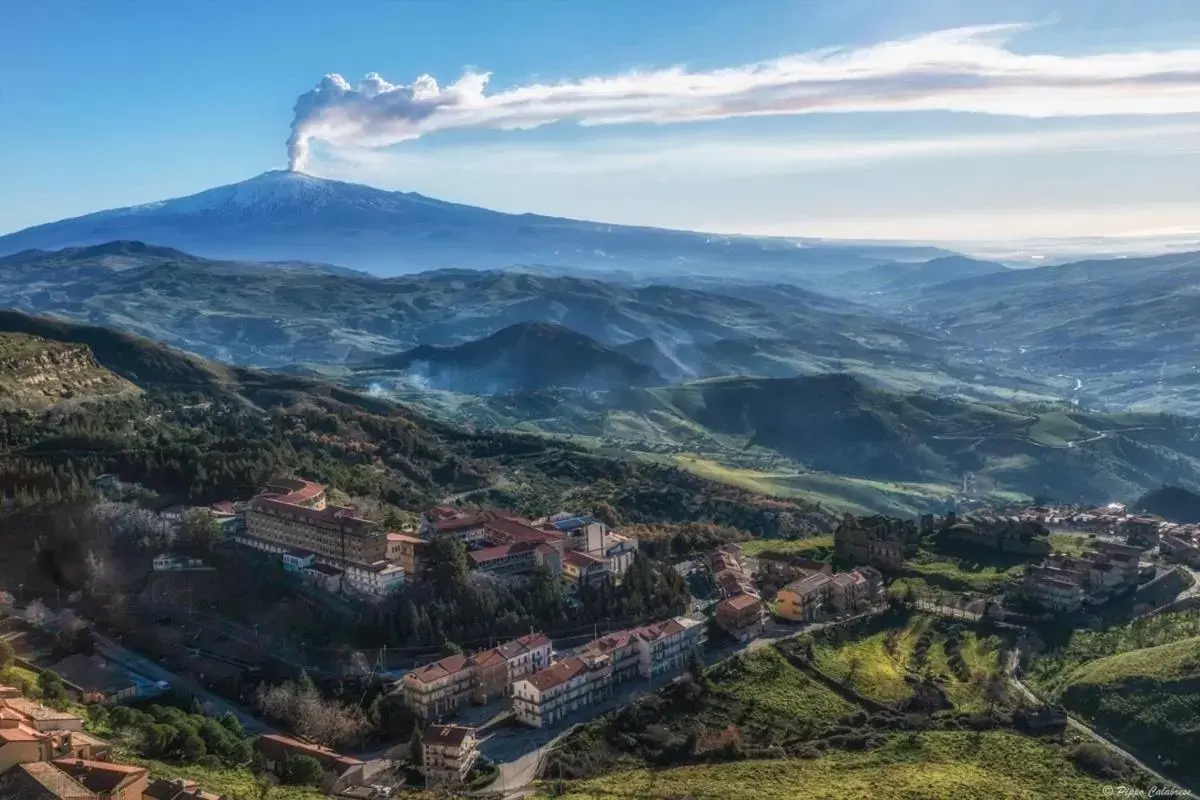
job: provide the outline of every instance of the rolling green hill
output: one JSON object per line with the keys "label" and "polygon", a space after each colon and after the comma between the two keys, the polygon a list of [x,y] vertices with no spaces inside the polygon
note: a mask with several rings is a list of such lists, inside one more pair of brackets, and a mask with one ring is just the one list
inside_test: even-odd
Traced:
{"label": "rolling green hill", "polygon": [[438,417],[487,429],[507,429],[550,433],[605,452],[622,450],[755,491],[786,496],[807,496],[837,508],[907,514],[943,507],[948,500],[965,496],[1006,503],[1039,496],[1060,501],[1131,502],[1149,489],[1169,483],[1200,487],[1200,441],[1192,440],[1200,422],[1182,417],[1151,414],[1085,412],[1070,406],[1045,403],[1002,403],[916,392],[894,392],[852,375],[820,375],[789,379],[723,378],[662,387],[593,393],[563,389],[488,397],[422,392],[397,395]]}
{"label": "rolling green hill", "polygon": [[1200,769],[1194,757],[1200,745],[1200,730],[1195,723],[1200,717],[1200,611],[1190,610],[1148,617],[1103,631],[1073,631],[1065,642],[1059,642],[1033,659],[1027,678],[1043,693],[1059,700],[1070,710],[1141,751],[1159,757],[1167,771],[1195,785],[1200,782]]}
{"label": "rolling green hill", "polygon": [[171,497],[199,502],[249,496],[273,473],[295,471],[334,484],[349,494],[366,496],[416,510],[449,494],[478,491],[480,498],[539,515],[565,507],[606,512],[615,523],[716,522],[766,536],[794,535],[828,525],[831,517],[803,500],[781,501],[654,463],[604,457],[570,444],[521,433],[472,431],[436,421],[409,407],[314,378],[222,366],[132,335],[5,311],[0,314],[0,334],[36,334],[57,343],[90,346],[99,366],[139,387],[142,393],[52,417],[0,411],[0,483],[8,493],[28,498],[64,495],[80,489],[98,474],[113,473]]}

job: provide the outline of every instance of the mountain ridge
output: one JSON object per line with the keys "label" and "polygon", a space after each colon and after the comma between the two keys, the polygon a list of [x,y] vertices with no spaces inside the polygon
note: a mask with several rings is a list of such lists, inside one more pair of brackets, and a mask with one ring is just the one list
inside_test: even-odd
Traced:
{"label": "mountain ridge", "polygon": [[440,267],[506,267],[522,263],[566,264],[581,269],[614,266],[652,272],[668,262],[676,272],[716,272],[734,265],[763,271],[839,269],[846,266],[867,267],[893,260],[936,258],[950,252],[925,245],[884,245],[726,235],[584,221],[529,213],[513,214],[430,198],[416,193],[395,192],[293,172],[272,171],[238,183],[215,187],[182,197],[99,211],[78,217],[40,224],[0,237],[0,255],[31,249],[51,250],[117,239],[137,239],[213,258],[319,261],[393,275]]}

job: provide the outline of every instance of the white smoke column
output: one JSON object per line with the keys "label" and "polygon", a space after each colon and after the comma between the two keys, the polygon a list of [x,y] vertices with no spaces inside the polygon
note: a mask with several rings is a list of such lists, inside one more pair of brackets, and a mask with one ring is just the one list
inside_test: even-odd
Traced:
{"label": "white smoke column", "polygon": [[705,72],[691,72],[681,67],[551,84],[533,84],[485,94],[490,74],[470,72],[444,88],[427,74],[406,85],[394,85],[372,72],[355,87],[334,73],[297,100],[288,146],[291,169],[304,169],[312,140],[319,139],[336,147],[377,148],[415,139],[432,132],[466,128],[528,129],[559,122],[592,125],[639,123],[668,124],[739,117],[848,112],[952,111],[1036,118],[1200,113],[1200,49],[1130,52],[1068,56],[1014,52],[1006,47],[1005,37],[1027,27],[1022,25],[995,25],[953,29],[855,49],[831,50]]}

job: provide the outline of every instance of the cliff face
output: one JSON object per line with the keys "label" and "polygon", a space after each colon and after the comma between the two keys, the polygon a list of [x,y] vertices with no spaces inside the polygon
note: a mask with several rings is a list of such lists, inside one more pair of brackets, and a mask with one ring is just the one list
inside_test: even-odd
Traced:
{"label": "cliff face", "polygon": [[0,406],[38,408],[69,400],[83,400],[134,393],[141,390],[98,364],[87,346],[54,342],[27,335],[0,333]]}

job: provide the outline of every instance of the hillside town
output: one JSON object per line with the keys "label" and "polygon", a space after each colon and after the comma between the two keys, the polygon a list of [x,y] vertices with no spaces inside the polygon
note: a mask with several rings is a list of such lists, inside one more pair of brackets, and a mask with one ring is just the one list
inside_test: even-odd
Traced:
{"label": "hillside town", "polygon": [[[709,662],[752,648],[761,637],[776,642],[831,623],[877,613],[898,599],[893,583],[930,548],[1001,555],[1027,565],[987,607],[995,614],[1069,615],[1100,606],[1171,575],[1170,562],[1195,566],[1200,527],[1174,524],[1115,506],[1088,509],[1032,507],[1005,514],[989,511],[903,519],[844,515],[832,533],[830,554],[816,559],[764,541],[750,556],[739,542],[722,543],[682,564],[709,592],[685,612],[626,627],[598,630],[582,644],[572,635],[567,644],[538,629],[481,647],[459,649],[380,677],[415,722],[418,743],[398,745],[430,788],[455,789],[475,782],[494,761],[486,755],[498,719],[515,730],[554,731],[610,710],[644,689],[661,687]],[[378,606],[425,574],[433,550],[450,541],[465,552],[469,575],[518,587],[547,574],[569,598],[620,585],[641,556],[638,538],[614,529],[594,516],[566,511],[532,520],[494,508],[444,504],[422,510],[412,523],[392,526],[329,500],[331,487],[305,479],[278,476],[249,499],[158,512],[165,524],[183,527],[198,516],[211,521],[225,545],[252,550],[276,562],[297,588],[368,607]],[[92,731],[84,708],[146,703],[175,690],[169,681],[153,678],[107,656],[100,653],[21,663],[65,685],[77,711],[59,710],[26,698],[20,687],[0,686],[0,797],[219,800],[192,778],[152,779],[146,768],[120,762],[120,751]],[[381,775],[391,761],[348,755],[301,737],[265,730],[253,738],[255,758],[268,771],[283,776],[296,756],[319,764],[322,786],[341,797],[387,797]],[[213,572],[217,568],[190,552],[166,551],[154,555],[149,569],[164,576]],[[0,631],[24,648],[39,636],[37,620],[28,614]],[[1079,544],[1069,553],[1057,551],[1053,536],[1066,534]]]}

